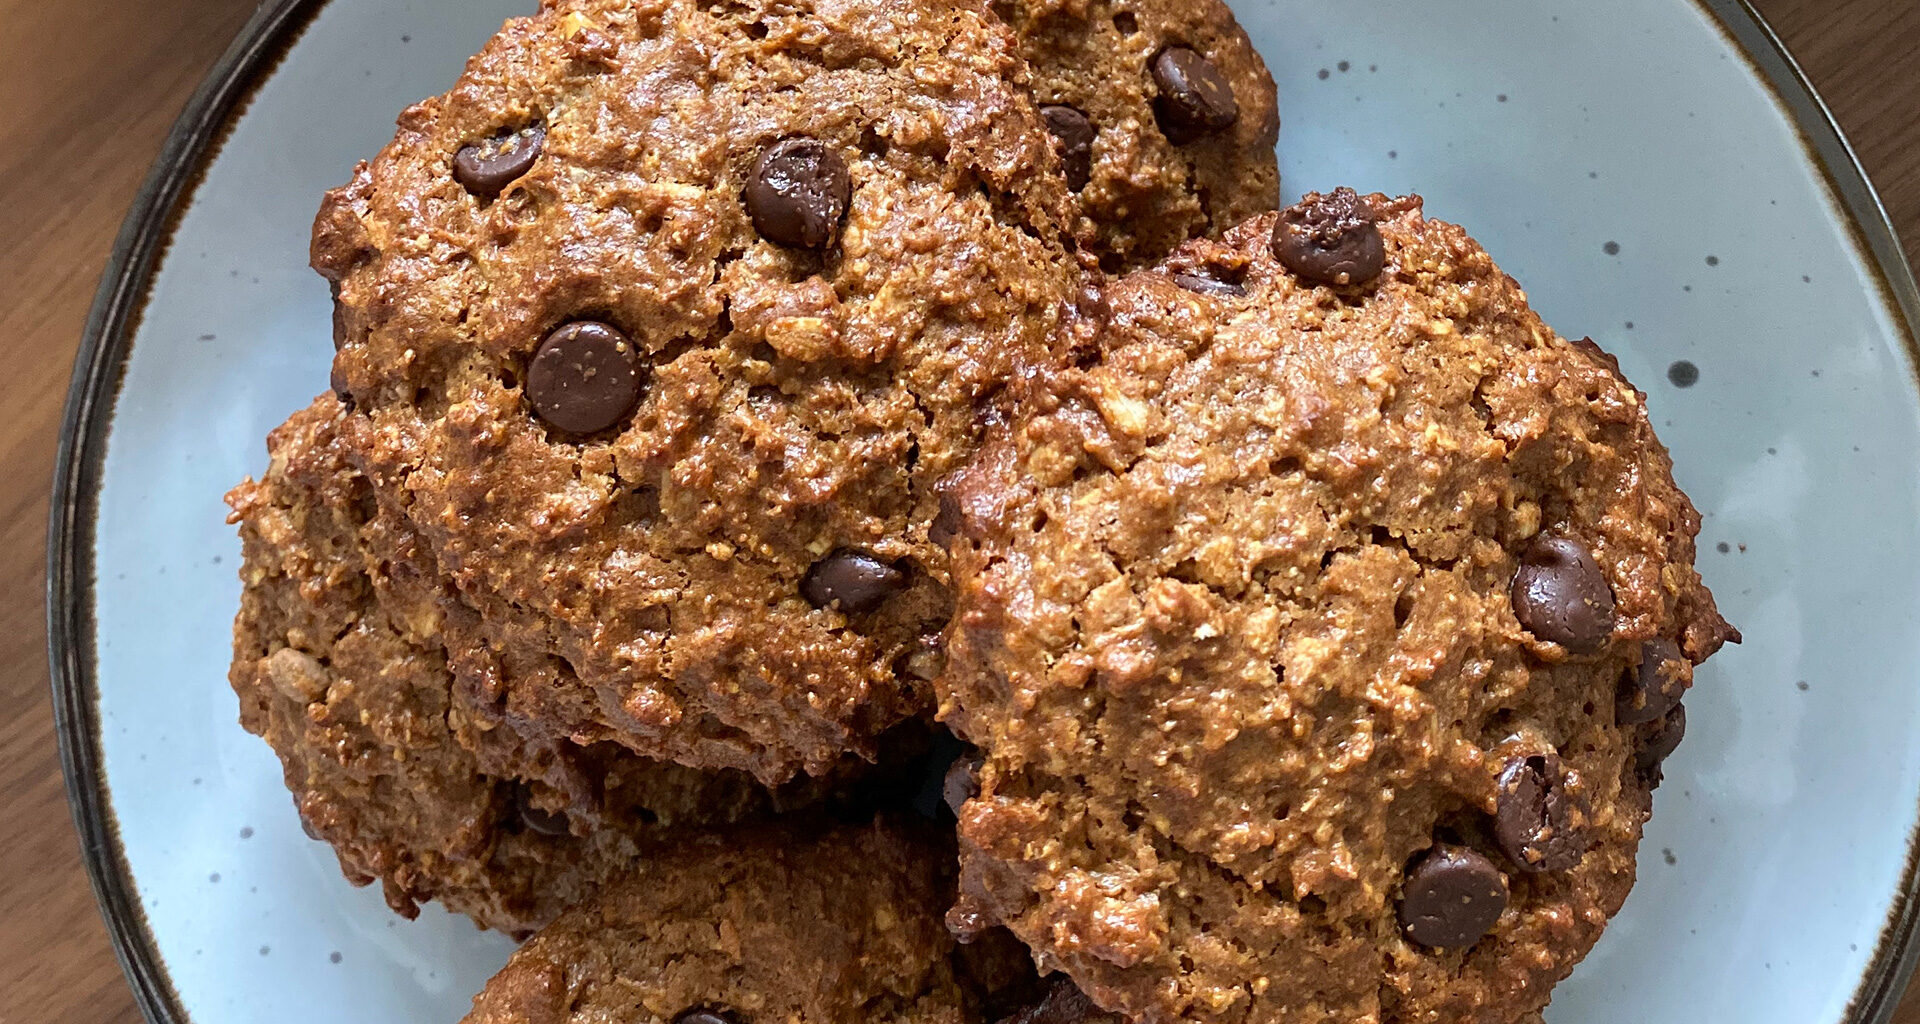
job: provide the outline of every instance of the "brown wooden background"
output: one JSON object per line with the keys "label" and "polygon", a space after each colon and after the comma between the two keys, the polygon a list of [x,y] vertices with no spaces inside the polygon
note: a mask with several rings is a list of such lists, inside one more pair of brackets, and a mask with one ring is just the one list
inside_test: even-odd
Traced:
{"label": "brown wooden background", "polygon": [[[93,290],[118,226],[170,124],[195,84],[241,25],[254,0],[0,0],[0,372],[6,379],[0,411],[0,724],[0,1024],[140,1020],[105,937],[83,870],[57,764],[44,647],[42,548],[53,452],[70,366]],[[1920,263],[1920,3],[1915,0],[1755,0],[1808,69],[1860,151],[1916,261]],[[1903,1005],[1898,1024],[1920,1024],[1920,989]]]}

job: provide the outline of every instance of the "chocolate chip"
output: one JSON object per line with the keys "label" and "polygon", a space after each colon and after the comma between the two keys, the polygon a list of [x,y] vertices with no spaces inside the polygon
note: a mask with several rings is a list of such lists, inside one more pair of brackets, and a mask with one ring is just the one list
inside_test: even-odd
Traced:
{"label": "chocolate chip", "polygon": [[1172,275],[1173,282],[1184,289],[1198,293],[1231,297],[1242,297],[1247,294],[1246,289],[1240,284],[1233,282],[1199,274],[1177,273]]}
{"label": "chocolate chip", "polygon": [[334,347],[337,352],[344,347],[348,338],[349,328],[346,310],[341,300],[341,286],[338,282],[330,281],[329,286],[332,303],[332,334]]}
{"label": "chocolate chip", "polygon": [[1548,752],[1510,758],[1499,775],[1494,833],[1501,848],[1514,865],[1527,872],[1562,871],[1577,865],[1587,851],[1587,839],[1582,828],[1586,815],[1569,790],[1565,768],[1557,754]]}
{"label": "chocolate chip", "polygon": [[353,406],[353,400],[343,368],[335,361],[330,370],[330,387],[340,402],[350,410]]}
{"label": "chocolate chip", "polygon": [[983,759],[977,754],[960,756],[948,769],[943,778],[942,793],[945,804],[957,814],[964,803],[980,794],[978,774],[983,765]]}
{"label": "chocolate chip", "polygon": [[1156,55],[1151,64],[1152,77],[1159,93],[1154,103],[1157,118],[1165,134],[1175,142],[1183,142],[1207,133],[1220,131],[1233,125],[1238,116],[1238,106],[1229,82],[1214,64],[1193,49],[1183,46],[1169,46]]}
{"label": "chocolate chip", "polygon": [[315,825],[302,814],[299,818],[300,824],[303,832],[310,840],[321,841],[323,836]]}
{"label": "chocolate chip", "polygon": [[545,126],[536,125],[515,131],[505,131],[485,141],[461,147],[453,159],[453,176],[469,193],[484,199],[494,198],[510,184],[528,172],[537,160],[543,148],[546,135]]}
{"label": "chocolate chip", "polygon": [[564,813],[549,811],[533,806],[530,789],[524,784],[514,786],[513,796],[515,813],[526,830],[543,836],[556,837],[570,835],[569,821]]}
{"label": "chocolate chip", "polygon": [[1686,712],[1683,704],[1676,704],[1644,737],[1636,760],[1637,766],[1643,773],[1654,773],[1677,748],[1683,740],[1686,728]]}
{"label": "chocolate chip", "polygon": [[1072,981],[1063,977],[1057,979],[1039,1002],[1004,1019],[1000,1024],[1097,1024],[1120,1024],[1123,1018],[1102,1009],[1093,1003]]}
{"label": "chocolate chip", "polygon": [[694,1008],[685,1011],[675,1018],[673,1024],[741,1024],[740,1019],[730,1011],[707,1008]]}
{"label": "chocolate chip", "polygon": [[1336,286],[1365,285],[1379,277],[1385,266],[1384,243],[1371,205],[1351,189],[1342,187],[1327,195],[1312,194],[1280,214],[1274,228],[1270,247],[1277,260],[1295,275],[1310,282]]}
{"label": "chocolate chip", "polygon": [[759,235],[778,244],[797,248],[824,249],[833,242],[850,200],[850,175],[841,156],[816,139],[797,137],[779,141],[762,152],[745,188],[744,203]]}
{"label": "chocolate chip", "polygon": [[1511,598],[1519,623],[1542,641],[1557,643],[1577,654],[1593,653],[1605,645],[1614,628],[1615,600],[1605,575],[1584,546],[1566,537],[1543,536],[1535,540],[1523,556],[1511,584]]}
{"label": "chocolate chip", "polygon": [[836,607],[847,614],[859,614],[875,610],[888,598],[905,589],[908,582],[906,573],[881,560],[870,552],[844,548],[835,551],[811,566],[801,581],[800,590],[803,598],[816,608]]}
{"label": "chocolate chip", "polygon": [[949,488],[941,487],[938,491],[938,508],[936,514],[929,527],[928,535],[930,543],[947,548],[959,535],[963,525],[962,512],[958,498]]}
{"label": "chocolate chip", "polygon": [[615,425],[631,410],[641,391],[638,353],[629,339],[617,329],[597,321],[576,321],[556,329],[542,342],[529,367],[526,384],[527,397],[540,417],[556,428],[574,434],[591,434]]}
{"label": "chocolate chip", "polygon": [[1674,641],[1662,638],[1642,643],[1639,665],[1623,674],[1616,706],[1616,721],[1623,725],[1635,725],[1659,719],[1680,702],[1690,683],[1689,664]]}
{"label": "chocolate chip", "polygon": [[1425,946],[1447,950],[1471,946],[1494,927],[1506,907],[1509,891],[1505,878],[1487,857],[1469,848],[1440,844],[1427,853],[1407,872],[1398,916],[1410,940]]}
{"label": "chocolate chip", "polygon": [[1046,105],[1039,108],[1044,122],[1056,141],[1066,179],[1072,190],[1079,191],[1091,180],[1092,149],[1097,133],[1091,122],[1084,113],[1072,107],[1063,105]]}

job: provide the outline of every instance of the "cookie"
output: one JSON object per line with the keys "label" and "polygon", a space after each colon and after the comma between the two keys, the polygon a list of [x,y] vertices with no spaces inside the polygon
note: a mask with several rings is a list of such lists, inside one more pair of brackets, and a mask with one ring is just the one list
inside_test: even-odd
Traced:
{"label": "cookie", "polygon": [[[982,948],[959,947],[941,921],[952,896],[952,837],[921,827],[883,823],[821,832],[765,830],[695,839],[637,867],[633,873],[567,913],[523,945],[476,999],[466,1024],[567,1024],[617,1020],[646,1024],[837,1024],[851,1020],[979,1024],[1007,999],[1032,999],[1039,984],[1019,947],[990,941]],[[1081,1019],[1064,1017],[1047,1024],[1081,1024]]]}
{"label": "cookie", "polygon": [[822,799],[824,786],[804,782],[775,792],[739,772],[702,772],[638,757],[615,745],[537,750],[460,712],[461,678],[500,670],[461,638],[472,632],[457,604],[445,603],[421,545],[404,522],[379,514],[369,483],[352,468],[340,430],[349,417],[330,394],[294,416],[270,436],[271,467],[261,481],[242,484],[229,496],[243,541],[242,595],[231,675],[244,726],[272,744],[308,833],[333,845],[346,877],[362,885],[378,880],[392,908],[411,918],[418,903],[434,899],[488,927],[519,934],[538,927],[626,866],[643,849],[699,829],[753,820]]}
{"label": "cookie", "polygon": [[511,725],[532,737],[618,743],[646,757],[750,772],[768,784],[827,770],[849,752],[871,758],[888,727],[929,713],[937,638],[951,610],[944,549],[930,537],[940,508],[935,486],[971,454],[1007,383],[1045,353],[1074,285],[1068,193],[1009,31],[969,0],[745,0],[741,2],[549,0],[537,15],[508,22],[449,93],[409,108],[391,145],[326,200],[316,223],[312,261],[338,292],[335,385],[366,423],[362,465],[382,503],[410,521],[495,648],[543,670],[471,713],[506,724],[506,702],[544,710]]}
{"label": "cookie", "polygon": [[1160,260],[1188,238],[1213,235],[1278,205],[1278,177],[1275,148],[1280,122],[1273,78],[1223,0],[995,0],[994,11],[1013,27],[1032,70],[1032,90],[1061,153],[1063,170],[1077,200],[1076,234],[1084,250],[1107,271],[1131,269]]}
{"label": "cookie", "polygon": [[1529,1022],[1597,937],[1632,885],[1636,847],[1692,667],[1738,634],[1722,620],[1693,566],[1699,517],[1675,483],[1641,396],[1596,346],[1559,337],[1530,310],[1521,291],[1460,228],[1423,218],[1419,201],[1339,191],[1183,248],[1163,268],[1131,275],[1109,288],[1101,343],[1070,368],[1035,382],[1027,407],[958,483],[957,602],[941,716],[982,751],[978,776],[957,783],[963,869],[956,927],[1007,926],[1101,1005],[1142,1022]]}

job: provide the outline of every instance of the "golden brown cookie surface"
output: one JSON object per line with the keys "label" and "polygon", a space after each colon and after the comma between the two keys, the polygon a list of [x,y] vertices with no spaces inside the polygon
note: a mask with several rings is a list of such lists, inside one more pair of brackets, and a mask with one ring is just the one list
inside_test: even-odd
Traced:
{"label": "golden brown cookie surface", "polygon": [[336,848],[344,874],[360,885],[379,880],[392,907],[412,917],[416,903],[434,899],[486,926],[517,934],[539,927],[649,846],[692,830],[753,819],[814,799],[820,786],[804,784],[770,792],[739,771],[703,772],[644,759],[615,746],[538,746],[463,713],[457,691],[502,670],[476,641],[459,605],[444,598],[429,556],[405,522],[382,515],[340,432],[348,416],[332,396],[324,396],[272,433],[268,474],[231,495],[243,542],[243,592],[230,679],[240,699],[242,725],[272,744],[308,831]]}
{"label": "golden brown cookie surface", "polygon": [[1274,209],[1278,201],[1278,173],[1274,151],[1280,124],[1274,81],[1252,44],[1223,0],[996,0],[994,10],[1013,28],[1032,71],[1032,91],[1058,141],[1064,172],[1077,200],[1077,234],[1086,250],[1110,271],[1144,266],[1163,258],[1187,238],[1216,235],[1251,216]]}
{"label": "golden brown cookie surface", "polygon": [[770,784],[829,770],[847,754],[872,758],[886,729],[930,710],[935,637],[950,611],[944,550],[929,540],[938,484],[970,454],[1005,384],[1044,352],[1073,284],[1069,198],[1009,30],[966,0],[549,1],[536,16],[509,22],[449,93],[407,110],[393,144],[327,200],[315,227],[314,264],[339,287],[337,383],[364,427],[361,462],[383,505],[410,522],[477,620],[487,645],[524,666],[468,711],[539,739],[621,744],[638,753],[694,766],[746,770]]}
{"label": "golden brown cookie surface", "polygon": [[1100,347],[1032,391],[1032,404],[961,481],[957,603],[941,715],[985,754],[975,794],[961,806],[963,929],[1004,923],[1103,1005],[1143,1021],[1528,1021],[1591,945],[1632,884],[1634,855],[1674,709],[1648,715],[1642,663],[1654,651],[1654,688],[1682,692],[1695,664],[1733,637],[1692,566],[1699,516],[1676,487],[1639,395],[1591,343],[1568,342],[1539,322],[1517,286],[1459,228],[1422,218],[1418,201],[1340,194],[1256,220],[1111,286]]}
{"label": "golden brown cookie surface", "polygon": [[885,823],[827,830],[767,830],[691,840],[580,904],[528,941],[476,999],[466,1024],[592,1024],[615,1020],[637,1024],[837,1024],[847,1021],[971,1023],[989,1020],[1006,995],[1029,996],[1035,984],[1029,963],[996,964],[1008,949],[972,950],[958,946],[941,921],[952,894],[952,839],[928,828]]}

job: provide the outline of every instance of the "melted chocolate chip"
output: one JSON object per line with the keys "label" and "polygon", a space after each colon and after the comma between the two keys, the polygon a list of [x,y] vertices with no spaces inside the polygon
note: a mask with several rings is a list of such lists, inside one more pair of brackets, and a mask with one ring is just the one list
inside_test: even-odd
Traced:
{"label": "melted chocolate chip", "polygon": [[332,303],[332,332],[333,344],[336,352],[344,347],[348,339],[349,327],[346,310],[341,300],[341,286],[338,282],[330,281],[329,286]]}
{"label": "melted chocolate chip", "polygon": [[1662,638],[1642,643],[1639,665],[1623,674],[1616,706],[1616,721],[1623,725],[1635,725],[1661,718],[1682,700],[1690,681],[1690,666],[1676,642]]}
{"label": "melted chocolate chip", "polygon": [[762,152],[745,187],[744,202],[759,235],[782,246],[819,250],[829,247],[835,239],[851,198],[849,170],[841,156],[816,139],[797,137],[779,141]]}
{"label": "melted chocolate chip", "polygon": [[1642,772],[1650,774],[1656,772],[1682,742],[1686,728],[1686,712],[1683,704],[1677,704],[1645,734],[1636,760],[1637,766]]}
{"label": "melted chocolate chip", "polygon": [[938,488],[938,507],[937,512],[929,527],[928,535],[930,543],[947,548],[959,535],[963,525],[962,511],[958,497],[949,488]]}
{"label": "melted chocolate chip", "polygon": [[1471,946],[1494,927],[1507,905],[1509,890],[1504,877],[1486,856],[1467,848],[1440,844],[1426,854],[1410,869],[1404,882],[1399,917],[1409,939],[1431,948],[1454,949]]}
{"label": "melted chocolate chip", "polygon": [[1039,1002],[1004,1019],[1000,1024],[1121,1024],[1123,1018],[1102,1009],[1093,1003],[1072,981],[1063,977],[1056,980]]}
{"label": "melted chocolate chip", "polygon": [[708,1008],[694,1008],[685,1011],[675,1018],[673,1024],[743,1024],[738,1016],[727,1010]]}
{"label": "melted chocolate chip", "polygon": [[1510,861],[1525,872],[1563,871],[1579,864],[1589,844],[1582,828],[1586,816],[1568,787],[1567,773],[1557,754],[1551,752],[1510,758],[1499,774],[1494,836]]}
{"label": "melted chocolate chip", "polygon": [[947,770],[943,778],[942,793],[946,805],[957,814],[966,801],[979,795],[980,789],[978,774],[984,762],[978,754],[962,755]]}
{"label": "melted chocolate chip", "polygon": [[1347,187],[1326,195],[1315,194],[1281,212],[1275,224],[1270,246],[1276,259],[1294,275],[1314,283],[1337,286],[1366,285],[1379,277],[1385,266],[1384,242],[1371,205]]}
{"label": "melted chocolate chip", "polygon": [[464,146],[456,154],[453,161],[453,177],[472,194],[483,199],[493,199],[510,184],[527,173],[537,160],[544,146],[546,131],[543,125],[536,125],[516,131],[505,131],[483,142]]}
{"label": "melted chocolate chip", "polygon": [[1174,142],[1185,142],[1201,135],[1226,129],[1236,122],[1239,111],[1230,83],[1213,63],[1193,49],[1183,46],[1169,46],[1156,55],[1151,64],[1151,74],[1158,91],[1154,104],[1156,116],[1165,134]]}
{"label": "melted chocolate chip", "polygon": [[556,329],[542,342],[529,367],[526,384],[527,397],[541,418],[562,431],[581,435],[595,433],[617,424],[633,407],[641,392],[639,356],[630,340],[616,328],[596,321],[576,321]]}
{"label": "melted chocolate chip", "polygon": [[1228,297],[1244,297],[1247,293],[1245,287],[1235,282],[1201,274],[1176,273],[1171,276],[1174,283],[1186,290],[1198,293]]}
{"label": "melted chocolate chip", "polygon": [[519,820],[526,830],[543,836],[558,837],[570,834],[568,819],[564,813],[549,811],[534,806],[528,786],[521,784],[515,786],[513,795],[515,812]]}
{"label": "melted chocolate chip", "polygon": [[340,402],[350,410],[353,406],[353,398],[343,369],[336,360],[330,370],[330,387]]}
{"label": "melted chocolate chip", "polygon": [[1614,628],[1615,600],[1606,577],[1585,547],[1570,538],[1542,536],[1528,548],[1511,583],[1511,597],[1519,623],[1540,640],[1562,645],[1574,654],[1590,654],[1604,647]]}
{"label": "melted chocolate chip", "polygon": [[1055,139],[1067,182],[1072,190],[1079,191],[1091,180],[1092,148],[1098,132],[1084,113],[1072,107],[1063,105],[1044,105],[1040,110],[1044,123]]}
{"label": "melted chocolate chip", "polygon": [[875,610],[889,598],[906,589],[908,582],[907,574],[866,551],[840,548],[811,566],[801,581],[800,590],[803,598],[816,608],[836,607],[847,614],[861,614]]}

